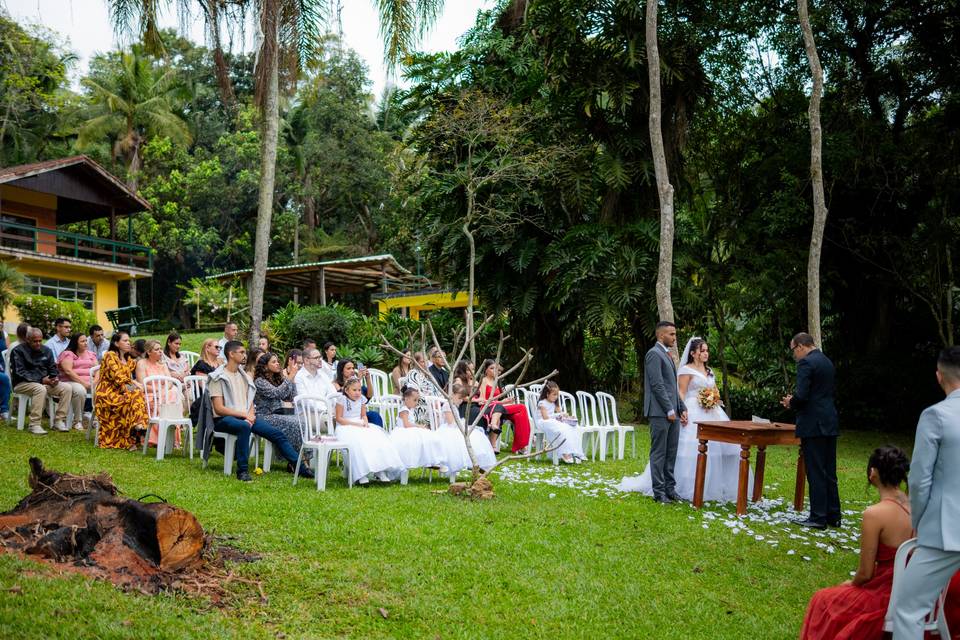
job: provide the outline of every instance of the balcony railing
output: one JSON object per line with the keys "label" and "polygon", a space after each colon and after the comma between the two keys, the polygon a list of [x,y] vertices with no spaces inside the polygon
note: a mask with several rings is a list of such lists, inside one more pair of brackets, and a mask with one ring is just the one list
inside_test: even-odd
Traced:
{"label": "balcony railing", "polygon": [[42,227],[34,226],[0,219],[0,247],[20,250],[44,255],[87,260],[121,266],[127,266],[150,270],[154,267],[152,250],[145,246]]}

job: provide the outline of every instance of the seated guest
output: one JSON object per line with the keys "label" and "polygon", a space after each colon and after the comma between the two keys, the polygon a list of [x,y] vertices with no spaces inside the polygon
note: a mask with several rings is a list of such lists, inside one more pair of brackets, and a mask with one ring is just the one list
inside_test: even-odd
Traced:
{"label": "seated guest", "polygon": [[141,338],[134,341],[131,346],[131,356],[138,359],[143,357],[145,354],[145,347],[146,339]]}
{"label": "seated guest", "polygon": [[459,360],[453,370],[454,384],[458,384],[464,387],[468,393],[476,386],[474,378],[474,364],[468,360]]}
{"label": "seated guest", "polygon": [[336,378],[336,374],[338,365],[337,354],[337,346],[332,342],[326,342],[323,346],[321,353],[321,360],[320,364],[322,372],[332,381]]}
{"label": "seated guest", "polygon": [[[163,358],[164,354],[159,340],[145,340],[144,348],[145,356],[137,361],[135,372],[137,380],[144,385],[148,414],[156,415],[162,418],[173,419],[182,418],[187,408],[184,395],[180,393],[171,385],[164,396],[159,398],[159,406],[155,407],[152,404],[159,387],[156,392],[152,382],[148,385],[147,378],[151,376],[160,376],[173,377]],[[149,444],[156,446],[158,437],[158,425],[154,424],[150,426]],[[175,435],[175,447],[180,448],[180,434],[178,429]]]}
{"label": "seated guest", "polygon": [[305,352],[311,349],[317,348],[317,344],[315,340],[311,338],[307,338],[302,341],[301,348],[302,351]]}
{"label": "seated guest", "polygon": [[59,373],[53,352],[43,344],[41,330],[31,327],[26,331],[26,341],[18,344],[10,353],[10,375],[14,392],[31,396],[30,407],[29,432],[40,436],[46,433],[41,424],[42,415],[47,403],[48,396],[58,399],[53,428],[59,431],[69,431],[70,427],[66,423],[67,411],[72,400],[73,388],[59,380]]}
{"label": "seated guest", "polygon": [[94,408],[99,426],[99,447],[136,450],[138,440],[146,430],[148,419],[142,386],[134,380],[133,374],[138,361],[131,355],[132,347],[129,335],[122,331],[117,331],[111,336],[109,349],[102,359],[96,390],[96,404]]}
{"label": "seated guest", "polygon": [[[365,405],[372,397],[372,384],[370,384],[370,375],[367,369],[358,370],[356,363],[350,359],[343,359],[338,362],[336,375],[333,385],[338,391],[342,392],[346,381],[356,376],[361,381],[361,394]],[[382,428],[383,424],[382,418],[378,412],[374,411],[365,410],[365,414],[370,423],[374,424]]]}
{"label": "seated guest", "polygon": [[270,344],[269,339],[265,336],[261,335],[258,340],[257,346],[261,351],[265,353],[270,351]]}
{"label": "seated guest", "polygon": [[64,317],[55,318],[55,332],[53,336],[47,340],[46,345],[53,353],[55,359],[59,359],[60,354],[66,349],[69,343],[72,326],[71,319]]}
{"label": "seated guest", "polygon": [[421,399],[425,396],[440,396],[436,380],[428,373],[423,373],[427,368],[426,359],[423,353],[417,351],[413,356],[414,360],[420,367],[412,366],[407,376],[407,382],[408,386],[413,386],[418,389],[421,395]]}
{"label": "seated guest", "polygon": [[393,385],[394,392],[400,394],[403,390],[401,381],[405,381],[411,370],[412,364],[411,349],[404,349],[398,365],[392,371],[390,375]]}
{"label": "seated guest", "polygon": [[371,476],[384,483],[396,477],[405,469],[404,464],[390,439],[381,427],[368,421],[366,410],[366,399],[362,396],[360,379],[355,376],[341,382],[342,393],[337,396],[335,410],[336,437],[350,446],[349,469],[352,481],[359,484],[367,484]]}
{"label": "seated guest", "polygon": [[[501,368],[494,360],[488,359],[483,362],[481,366],[482,378],[479,385],[476,401],[482,405],[488,404],[486,411],[500,407],[504,410],[503,418],[512,421],[514,435],[511,452],[516,453],[527,446],[530,435],[529,417],[525,406],[521,404],[503,402],[498,400],[487,403],[489,399],[499,396],[502,392],[496,382]],[[500,419],[496,410],[489,414],[490,427],[494,430],[498,428]],[[491,433],[491,444],[495,445],[495,435]]]}
{"label": "seated guest", "polygon": [[[0,420],[10,420],[9,406],[11,393],[12,389],[9,375],[5,370],[4,364],[2,359],[0,359]],[[0,331],[0,352],[7,350],[5,331]]]}
{"label": "seated guest", "polygon": [[205,340],[202,344],[198,359],[191,369],[189,374],[207,376],[220,366],[220,347],[217,340],[211,338]]}
{"label": "seated guest", "polygon": [[[480,469],[490,469],[496,462],[496,456],[493,448],[480,426],[472,426],[472,421],[465,417],[467,404],[466,400],[468,396],[467,389],[459,385],[453,385],[451,396],[453,409],[460,413],[462,428],[469,430],[470,443]],[[451,405],[443,401],[444,414],[443,418],[444,424],[439,430],[445,439],[447,447],[456,446],[459,450],[459,456],[447,448],[447,465],[450,471],[456,472],[462,469],[468,469],[472,466],[461,429],[458,425],[451,411]],[[474,404],[471,408],[471,414],[479,410]]]}
{"label": "seated guest", "polygon": [[444,447],[442,439],[437,432],[432,431],[429,425],[418,421],[415,416],[415,412],[418,405],[419,393],[416,389],[408,388],[403,392],[403,406],[398,410],[397,423],[389,433],[389,437],[407,469],[434,467],[439,467],[445,464]]}
{"label": "seated guest", "polygon": [[448,383],[450,378],[450,373],[447,367],[445,356],[442,350],[435,346],[430,351],[430,357],[431,363],[429,367],[429,371],[432,375],[440,388],[446,391],[448,387]]}
{"label": "seated guest", "polygon": [[26,343],[26,338],[27,332],[30,328],[29,324],[25,322],[21,322],[17,327],[16,332],[17,340],[8,347],[12,350],[16,346],[21,343]]}
{"label": "seated guest", "polygon": [[302,436],[298,418],[283,405],[292,402],[296,395],[296,385],[282,375],[280,363],[276,354],[267,352],[261,355],[255,368],[254,383],[256,390],[254,402],[257,416],[265,420],[272,426],[282,431],[293,448],[299,451],[302,443]]}
{"label": "seated guest", "polygon": [[89,402],[87,396],[91,388],[91,382],[90,373],[92,368],[98,364],[95,354],[88,348],[89,339],[84,333],[73,335],[67,347],[61,354],[58,360],[61,381],[71,386],[73,391],[72,401],[74,429],[84,431],[82,419],[83,412]]}
{"label": "seated guest", "polygon": [[257,361],[263,353],[258,347],[252,347],[247,354],[247,360],[244,366],[245,371],[252,380],[254,376]]}
{"label": "seated guest", "polygon": [[[269,440],[281,457],[288,461],[288,470],[292,471],[297,460],[298,452],[294,450],[284,434],[257,415],[254,405],[256,387],[243,368],[247,355],[245,349],[240,341],[228,341],[225,346],[226,363],[209,374],[207,388],[211,401],[214,418],[214,431],[236,435],[237,478],[244,482],[252,482],[249,472],[249,450],[251,433]],[[302,463],[299,475],[309,478],[314,476]]]}
{"label": "seated guest", "polygon": [[894,559],[899,546],[914,535],[910,511],[910,500],[901,487],[906,482],[910,464],[904,452],[896,447],[889,446],[876,449],[868,460],[867,479],[878,491],[880,501],[864,510],[861,528],[859,565],[853,579],[840,585],[823,589],[814,594],[808,607],[801,633],[801,639],[844,639],[855,640],[882,637],[884,621],[892,588]]}
{"label": "seated guest", "polygon": [[103,328],[99,325],[95,324],[89,328],[89,336],[90,340],[89,345],[89,349],[95,354],[98,363],[101,361],[103,356],[109,348],[109,342],[105,337]]}
{"label": "seated guest", "polygon": [[295,381],[296,375],[303,366],[303,352],[299,349],[292,349],[286,353],[283,374],[288,380]]}
{"label": "seated guest", "polygon": [[224,362],[224,345],[229,341],[237,340],[239,332],[237,322],[229,321],[225,323],[223,331],[223,337],[218,340],[217,343],[219,350],[221,362]]}
{"label": "seated guest", "polygon": [[165,345],[163,349],[163,361],[169,371],[170,375],[182,382],[187,375],[190,375],[190,367],[188,359],[181,352],[182,338],[177,332],[171,332],[167,337]]}
{"label": "seated guest", "polygon": [[337,393],[337,389],[320,369],[321,353],[314,348],[303,353],[303,367],[296,373],[294,380],[297,395],[310,395],[324,398]]}
{"label": "seated guest", "polygon": [[571,419],[562,410],[559,404],[560,388],[552,379],[544,383],[540,394],[537,409],[540,414],[539,423],[545,433],[545,445],[554,442],[560,443],[558,450],[562,461],[569,464],[574,463],[580,463],[585,457],[582,445],[582,435],[577,426],[564,421]]}

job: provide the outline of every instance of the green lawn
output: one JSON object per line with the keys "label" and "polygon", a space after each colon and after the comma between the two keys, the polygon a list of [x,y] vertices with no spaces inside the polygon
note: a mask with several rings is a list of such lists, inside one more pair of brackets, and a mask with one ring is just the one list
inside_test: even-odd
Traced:
{"label": "green lawn", "polygon": [[[803,532],[782,524],[747,523],[736,535],[723,522],[730,510],[713,507],[700,514],[688,506],[663,507],[642,496],[589,491],[642,468],[642,460],[588,464],[556,471],[549,463],[524,461],[511,465],[516,480],[496,479],[497,499],[479,504],[433,493],[446,485],[417,477],[409,484],[347,489],[342,479],[332,471],[326,492],[318,493],[310,482],[291,487],[289,474],[273,471],[246,485],[220,473],[216,453],[208,470],[177,455],[160,462],[129,452],[95,450],[77,433],[37,436],[0,426],[0,508],[9,509],[27,492],[27,457],[39,455],[50,468],[78,473],[108,470],[127,496],[155,493],[195,513],[206,529],[233,538],[232,544],[263,556],[261,561],[236,567],[236,571],[263,579],[268,605],[239,593],[233,606],[217,610],[201,599],[166,594],[153,597],[123,593],[108,584],[73,576],[63,578],[43,564],[0,555],[0,638],[244,637],[459,638],[651,637],[795,638],[808,598],[815,589],[845,580],[857,562],[854,552],[835,545],[835,554],[789,535]],[[873,497],[866,489],[863,466],[871,448],[888,440],[876,434],[848,433],[840,441],[841,494],[847,508],[859,510]],[[769,497],[791,496],[794,452],[775,448],[768,457]],[[532,478],[566,478],[587,488],[570,488],[530,482]],[[641,429],[640,456],[647,447],[646,429]],[[857,531],[853,516],[847,534]]]}
{"label": "green lawn", "polygon": [[[214,332],[210,333],[189,333],[181,335],[181,349],[194,352],[199,353],[204,340],[208,338],[214,338],[219,339],[223,337],[222,332]],[[167,333],[162,334],[148,335],[138,335],[133,339],[154,339],[159,341],[163,345],[166,343]]]}

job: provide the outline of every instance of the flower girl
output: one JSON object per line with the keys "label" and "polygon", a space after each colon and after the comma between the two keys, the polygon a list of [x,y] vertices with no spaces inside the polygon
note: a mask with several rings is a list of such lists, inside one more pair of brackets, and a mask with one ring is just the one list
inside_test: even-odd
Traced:
{"label": "flower girl", "polygon": [[[450,404],[442,401],[441,416],[441,425],[436,433],[442,438],[447,466],[449,471],[455,473],[463,469],[468,469],[472,466],[463,435],[456,421]],[[489,469],[497,462],[492,446],[486,437],[482,428],[478,425],[471,430],[469,437],[479,468],[484,469]],[[462,407],[466,394],[466,389],[461,385],[455,384],[452,389],[452,397],[453,404],[458,410]],[[465,429],[470,427],[470,419],[462,418]]]}
{"label": "flower girl", "polygon": [[562,461],[568,464],[579,463],[585,458],[582,446],[582,435],[577,427],[574,419],[561,411],[559,405],[559,397],[560,389],[554,381],[547,381],[542,389],[537,407],[539,414],[538,424],[545,434],[546,444],[563,441],[558,450]]}
{"label": "flower girl", "polygon": [[390,432],[389,437],[407,469],[423,467],[438,467],[445,464],[444,448],[441,437],[427,425],[417,423],[414,416],[419,399],[419,391],[413,388],[405,388],[403,394],[403,405],[400,409],[397,416],[398,422]]}
{"label": "flower girl", "polygon": [[380,427],[368,423],[365,408],[366,399],[362,396],[360,379],[354,376],[344,382],[341,395],[337,397],[335,409],[336,437],[350,446],[349,467],[352,481],[361,484],[367,484],[371,475],[383,482],[396,478],[405,470],[404,464],[389,437]]}

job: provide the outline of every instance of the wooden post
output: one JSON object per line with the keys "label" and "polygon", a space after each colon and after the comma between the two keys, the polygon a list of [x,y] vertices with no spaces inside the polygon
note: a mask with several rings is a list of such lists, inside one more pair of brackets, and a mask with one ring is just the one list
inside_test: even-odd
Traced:
{"label": "wooden post", "polygon": [[757,456],[755,466],[754,488],[751,499],[754,502],[761,500],[762,496],[765,466],[766,445],[758,445]]}
{"label": "wooden post", "polygon": [[233,285],[231,284],[228,290],[227,312],[226,321],[228,324],[231,320],[231,314],[233,299]]}
{"label": "wooden post", "polygon": [[110,225],[110,236],[111,240],[116,240],[116,215],[115,208],[111,206],[110,211],[110,217],[109,221]]}
{"label": "wooden post", "polygon": [[740,455],[738,489],[736,511],[737,515],[742,515],[746,514],[749,470],[750,445],[742,444]]}
{"label": "wooden post", "polygon": [[382,262],[380,266],[381,266],[382,292],[382,293],[387,294],[387,278],[386,274],[385,263]]}
{"label": "wooden post", "polygon": [[327,302],[326,296],[325,275],[325,271],[324,267],[320,267],[319,274],[320,303],[322,306],[326,306]]}
{"label": "wooden post", "polygon": [[700,438],[698,448],[698,454],[696,466],[695,481],[693,500],[693,506],[698,509],[702,507],[707,461],[708,441]]}

